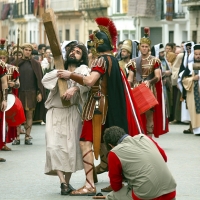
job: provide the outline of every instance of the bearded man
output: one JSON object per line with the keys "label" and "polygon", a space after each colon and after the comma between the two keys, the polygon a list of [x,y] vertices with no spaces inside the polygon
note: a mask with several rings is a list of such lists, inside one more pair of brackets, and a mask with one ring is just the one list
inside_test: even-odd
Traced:
{"label": "bearded man", "polygon": [[[90,88],[79,84],[72,80],[67,81],[68,88],[62,98],[70,101],[70,105],[67,107],[63,107],[59,93],[57,71],[59,70],[53,70],[52,72],[46,73],[42,80],[44,87],[51,91],[46,102],[45,103],[45,107],[48,109],[46,117],[46,157],[45,174],[50,175],[56,175],[59,177],[61,185],[61,195],[68,195],[74,188],[69,184],[71,175],[75,171],[83,169],[83,165],[81,157],[81,152],[79,144],[79,139],[82,128],[82,124],[81,117],[80,113],[82,109],[87,97],[87,93]],[[86,49],[85,45],[79,43],[76,45],[71,47],[67,53],[67,59],[65,63],[65,68],[71,72],[72,72],[84,75],[89,75],[90,70],[87,65],[88,65],[87,49]]]}

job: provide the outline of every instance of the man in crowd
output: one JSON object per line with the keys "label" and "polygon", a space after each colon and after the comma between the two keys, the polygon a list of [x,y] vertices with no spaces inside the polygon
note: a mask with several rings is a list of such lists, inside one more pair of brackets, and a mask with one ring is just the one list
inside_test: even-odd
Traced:
{"label": "man in crowd", "polygon": [[143,122],[146,126],[146,132],[148,136],[152,137],[153,133],[156,138],[165,133],[168,132],[168,121],[165,114],[165,103],[162,98],[163,93],[161,81],[161,64],[159,59],[153,56],[149,55],[151,41],[148,36],[149,36],[149,28],[146,27],[144,30],[145,31],[145,35],[144,37],[140,39],[140,48],[141,56],[131,60],[128,65],[129,71],[128,81],[129,83],[133,83],[134,79],[136,79],[136,85],[141,84],[143,81],[147,87],[151,90],[159,103],[158,105],[154,106],[154,108],[149,110],[144,113],[143,118]]}
{"label": "man in crowd", "polygon": [[[105,145],[110,151],[108,156],[109,176],[112,189],[113,187],[113,192],[109,193],[106,198],[108,200],[128,200],[132,199],[137,200],[149,199],[154,200],[175,200],[176,192],[176,183],[167,166],[165,162],[167,162],[167,157],[164,151],[156,142],[145,135],[141,134],[131,137],[122,129],[118,127],[114,126],[105,130],[104,139]],[[129,184],[125,187],[121,182],[125,181]]]}
{"label": "man in crowd", "polygon": [[[83,76],[67,71],[58,70],[58,77],[67,79],[71,79],[82,85],[92,86],[89,96],[83,111],[83,119],[84,119],[82,132],[80,138],[80,144],[83,156],[84,168],[86,175],[86,181],[84,186],[70,194],[73,196],[82,196],[95,195],[96,191],[93,178],[93,167],[94,159],[92,151],[92,147],[93,139],[96,143],[101,141],[101,133],[105,128],[116,125],[133,134],[137,134],[141,132],[142,123],[140,119],[140,115],[138,109],[134,107],[135,103],[133,98],[129,99],[131,96],[130,88],[124,74],[120,71],[117,59],[112,55],[112,51],[116,44],[117,32],[115,25],[109,18],[102,18],[104,17],[95,19],[98,25],[100,30],[94,32],[92,36],[96,52],[99,56],[92,64],[90,76]],[[96,113],[100,114],[100,121],[99,119]],[[95,119],[99,120],[98,124]],[[95,135],[98,134],[98,137]]]}
{"label": "man in crowd", "polygon": [[169,65],[166,59],[164,51],[164,47],[162,43],[159,44],[155,45],[154,45],[151,50],[151,54],[156,57],[161,61],[161,65],[162,77],[163,87],[165,102],[167,114],[168,119],[170,117],[171,109],[171,70]]}
{"label": "man in crowd", "polygon": [[[191,126],[192,130],[195,135],[200,135],[200,96],[199,92],[200,86],[199,82],[200,78],[200,45],[198,44],[197,44],[192,47],[192,52],[190,56],[191,63],[190,61],[184,72],[182,78],[183,87],[185,88],[186,92],[186,99],[187,105],[190,115],[191,122]],[[199,68],[195,69],[195,65],[199,66],[197,67]]]}
{"label": "man in crowd", "polygon": [[[25,138],[25,145],[32,145],[32,143],[30,137],[33,119],[33,114],[34,112],[34,117],[38,120],[44,120],[45,116],[45,110],[44,106],[45,96],[45,91],[43,86],[41,82],[42,78],[42,72],[40,64],[35,60],[31,57],[31,55],[33,48],[31,44],[26,43],[22,46],[23,52],[23,57],[18,62],[19,71],[20,75],[19,79],[20,83],[19,94],[19,98],[21,101],[23,105],[24,111],[25,109],[26,121],[24,127],[26,131]],[[17,61],[14,61],[13,64],[15,65]]]}

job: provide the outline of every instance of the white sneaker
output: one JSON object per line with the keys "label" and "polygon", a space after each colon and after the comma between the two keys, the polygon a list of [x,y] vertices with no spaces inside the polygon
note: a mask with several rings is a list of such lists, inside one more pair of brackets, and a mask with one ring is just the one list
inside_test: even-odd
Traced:
{"label": "white sneaker", "polygon": [[45,125],[45,122],[41,122],[41,125]]}

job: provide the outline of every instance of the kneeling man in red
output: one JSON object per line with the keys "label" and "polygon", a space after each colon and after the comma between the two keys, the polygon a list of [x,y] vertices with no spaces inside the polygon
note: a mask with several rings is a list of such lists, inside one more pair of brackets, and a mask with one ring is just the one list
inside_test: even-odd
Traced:
{"label": "kneeling man in red", "polygon": [[[104,137],[104,141],[106,146],[108,150],[110,150],[108,157],[108,163],[110,183],[113,191],[109,193],[106,197],[107,200],[128,200],[132,199],[137,200],[175,200],[176,194],[176,183],[172,175],[167,166],[167,157],[163,149],[151,138],[143,134],[140,134],[132,137],[122,129],[116,126],[105,129]],[[127,185],[122,183],[127,181]]]}

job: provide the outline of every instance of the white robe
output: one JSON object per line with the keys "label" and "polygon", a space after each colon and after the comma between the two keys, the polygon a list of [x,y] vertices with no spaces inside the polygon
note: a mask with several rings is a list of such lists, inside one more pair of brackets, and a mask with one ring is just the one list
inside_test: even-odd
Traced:
{"label": "white robe", "polygon": [[[45,102],[45,106],[48,110],[46,117],[46,155],[45,174],[52,175],[57,175],[56,170],[59,170],[63,172],[74,172],[83,169],[82,155],[79,144],[79,140],[82,128],[82,122],[80,112],[81,108],[85,102],[87,98],[87,94],[89,90],[89,87],[82,86],[72,80],[67,80],[68,88],[75,86],[79,86],[79,91],[74,94],[70,101],[72,106],[68,107],[63,107],[60,97],[57,82],[57,69],[46,74],[43,78],[42,82],[45,88],[49,89],[50,91],[47,101]],[[82,65],[74,71],[85,75],[89,75],[89,69],[86,65]]]}
{"label": "white robe", "polygon": [[183,85],[187,92],[186,101],[187,99],[187,104],[191,119],[191,124],[193,129],[193,133],[196,134],[200,134],[200,114],[197,114],[196,111],[194,96],[194,82],[193,80],[194,74],[193,72],[191,77],[184,78],[182,82],[183,82]]}

